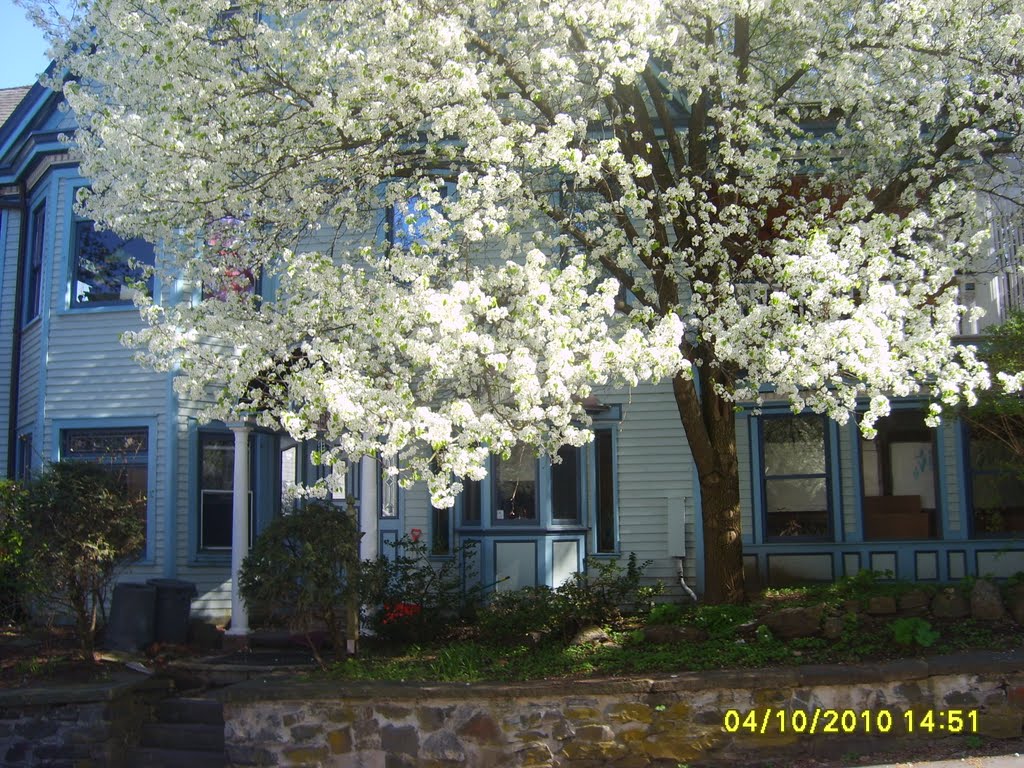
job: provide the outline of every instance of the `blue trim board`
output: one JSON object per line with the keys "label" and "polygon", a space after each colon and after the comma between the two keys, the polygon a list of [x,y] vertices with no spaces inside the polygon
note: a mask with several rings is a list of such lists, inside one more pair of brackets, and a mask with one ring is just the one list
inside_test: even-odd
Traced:
{"label": "blue trim board", "polygon": [[946,540],[963,540],[971,537],[974,531],[973,500],[973,495],[968,476],[968,462],[969,440],[967,423],[959,419],[955,424],[953,430],[954,449],[956,465],[956,476],[959,489],[959,509],[960,525],[958,531],[946,531]]}
{"label": "blue trim board", "polygon": [[[946,427],[944,423],[935,429],[935,454],[934,459],[936,463],[936,482],[938,486],[936,518],[936,536],[940,539],[945,539],[950,504],[948,491],[945,448]],[[915,569],[910,572],[916,572],[916,562]]]}
{"label": "blue trim board", "polygon": [[827,457],[826,474],[826,490],[831,506],[829,519],[833,542],[845,542],[846,536],[843,514],[841,474],[842,470],[840,462],[839,447],[840,427],[834,420],[826,418],[825,422],[826,426],[825,434],[826,444],[825,449]]}
{"label": "blue trim board", "polygon": [[851,449],[851,468],[853,488],[854,508],[854,532],[849,541],[864,542],[864,499],[862,458],[860,447],[860,430],[854,417],[848,423],[848,438]]}

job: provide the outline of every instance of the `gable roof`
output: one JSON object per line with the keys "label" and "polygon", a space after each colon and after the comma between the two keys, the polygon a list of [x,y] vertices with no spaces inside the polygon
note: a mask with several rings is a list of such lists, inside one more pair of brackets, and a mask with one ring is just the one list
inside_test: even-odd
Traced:
{"label": "gable roof", "polygon": [[6,122],[7,118],[11,115],[31,88],[31,86],[19,86],[21,87],[6,88],[0,89],[0,125]]}

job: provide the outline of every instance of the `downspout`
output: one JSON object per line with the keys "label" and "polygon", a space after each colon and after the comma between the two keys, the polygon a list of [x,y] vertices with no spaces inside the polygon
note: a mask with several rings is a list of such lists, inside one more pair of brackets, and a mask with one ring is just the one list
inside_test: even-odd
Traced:
{"label": "downspout", "polygon": [[12,353],[10,379],[7,466],[6,476],[10,479],[14,479],[16,468],[17,442],[17,427],[19,398],[24,280],[22,276],[26,260],[28,220],[27,187],[23,179],[18,182],[19,196],[18,206],[10,206],[11,209],[20,209],[21,219],[19,236],[17,266],[15,272],[15,291],[12,338]]}

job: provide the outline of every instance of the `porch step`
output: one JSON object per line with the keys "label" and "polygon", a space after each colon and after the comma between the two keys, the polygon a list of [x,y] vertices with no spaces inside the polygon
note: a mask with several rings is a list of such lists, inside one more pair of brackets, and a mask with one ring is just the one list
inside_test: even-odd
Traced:
{"label": "porch step", "polygon": [[188,697],[177,697],[162,700],[156,707],[156,722],[168,724],[179,723],[205,724],[223,727],[223,707],[220,701],[212,699]]}
{"label": "porch step", "polygon": [[187,723],[158,723],[146,723],[142,729],[140,742],[142,746],[194,752],[224,752],[224,734],[222,725]]}
{"label": "porch step", "polygon": [[142,725],[138,747],[129,751],[128,765],[150,768],[225,768],[223,706],[218,700],[188,696],[165,699],[157,703],[153,710],[153,720]]}
{"label": "porch step", "polygon": [[225,768],[227,764],[224,753],[199,752],[192,750],[180,750],[153,748],[136,748],[129,753],[129,765],[150,768]]}

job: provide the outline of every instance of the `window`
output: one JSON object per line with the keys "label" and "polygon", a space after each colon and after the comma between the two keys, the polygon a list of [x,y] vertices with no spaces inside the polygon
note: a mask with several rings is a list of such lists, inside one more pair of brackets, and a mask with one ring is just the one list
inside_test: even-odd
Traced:
{"label": "window", "polygon": [[392,467],[397,467],[397,459],[390,460],[382,459],[378,466],[378,497],[380,501],[379,515],[381,519],[399,519],[399,480],[397,472],[387,471]]}
{"label": "window", "polygon": [[[71,307],[127,304],[132,303],[137,289],[132,285],[144,279],[144,266],[154,266],[154,247],[140,238],[125,240],[109,230],[99,231],[90,220],[77,220],[74,225],[73,237]],[[152,285],[150,277],[146,290],[151,293]]]}
{"label": "window", "polygon": [[463,525],[472,526],[479,526],[481,522],[482,492],[482,481],[463,479],[463,490],[457,500],[457,505],[461,503],[461,519]]}
{"label": "window", "polygon": [[599,553],[613,553],[618,550],[616,525],[617,521],[613,456],[614,454],[612,429],[596,429],[594,442],[595,468],[594,488],[595,506],[596,550]]}
{"label": "window", "polygon": [[[232,546],[233,512],[234,442],[233,434],[201,432],[199,438],[199,549],[203,551],[217,551],[230,550]],[[253,492],[249,491],[249,546],[252,546],[254,533],[253,504]],[[254,474],[250,468],[250,478]]]}
{"label": "window", "polygon": [[32,433],[26,433],[18,436],[17,450],[15,458],[15,479],[20,480],[25,480],[30,477],[32,468],[33,448]]}
{"label": "window", "polygon": [[782,416],[767,416],[762,419],[761,434],[761,447],[763,459],[762,492],[766,537],[771,539],[790,538],[829,539],[831,534],[825,420],[818,415]]}
{"label": "window", "polygon": [[553,523],[563,523],[578,522],[581,516],[582,484],[582,449],[571,446],[564,446],[557,451],[562,463],[551,465],[551,497],[552,517]]}
{"label": "window", "polygon": [[936,464],[935,431],[925,425],[923,413],[918,411],[897,411],[876,422],[877,434],[873,440],[860,439],[864,517],[864,535],[867,540],[923,539],[936,537]]}
{"label": "window", "polygon": [[33,210],[30,223],[30,243],[27,261],[24,266],[23,277],[24,294],[23,315],[23,322],[27,323],[38,317],[40,312],[42,271],[46,230],[46,220],[45,201]]}
{"label": "window", "polygon": [[434,556],[448,556],[452,554],[451,530],[451,508],[443,508],[431,507],[431,531],[430,554]]}
{"label": "window", "polygon": [[94,462],[104,465],[118,480],[133,507],[145,523],[147,506],[149,464],[148,429],[144,427],[127,427],[123,428],[112,428],[64,429],[60,431],[60,457],[65,460]]}
{"label": "window", "polygon": [[[388,242],[397,247],[407,251],[412,250],[423,242],[433,220],[432,212],[441,210],[438,205],[432,205],[419,194],[413,194],[405,202],[389,206],[387,210],[387,230]],[[451,186],[449,182],[439,184],[438,191],[442,199],[448,198]]]}
{"label": "window", "polygon": [[530,445],[520,444],[514,447],[507,459],[496,457],[493,463],[494,516],[496,521],[505,522],[537,521],[537,460]]}
{"label": "window", "polygon": [[971,429],[968,434],[968,465],[970,501],[973,518],[973,533],[979,536],[1020,536],[1024,531],[1024,479],[1019,459],[1006,442],[980,425]]}

